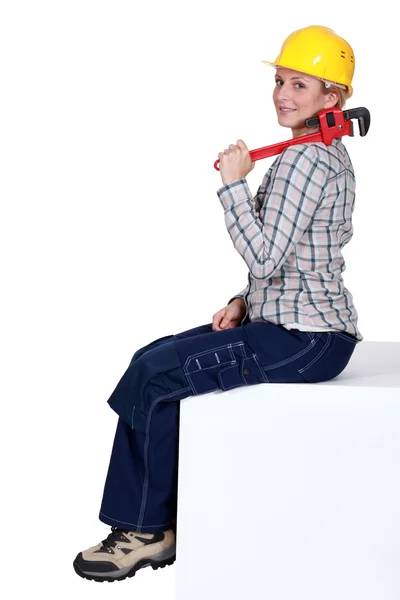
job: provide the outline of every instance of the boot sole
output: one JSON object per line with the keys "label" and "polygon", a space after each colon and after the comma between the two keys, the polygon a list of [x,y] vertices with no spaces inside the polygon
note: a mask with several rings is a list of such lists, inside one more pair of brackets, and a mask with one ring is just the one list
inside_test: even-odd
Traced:
{"label": "boot sole", "polygon": [[112,576],[106,574],[102,575],[100,573],[86,572],[79,567],[78,560],[82,560],[82,553],[79,553],[74,562],[73,565],[75,572],[81,577],[89,580],[93,580],[98,582],[102,582],[106,581],[110,582],[123,580],[130,577],[133,577],[139,569],[150,566],[155,570],[159,568],[163,568],[168,565],[172,565],[176,559],[176,553],[164,560],[156,561],[149,558],[139,560],[136,564],[129,568],[121,569],[124,572],[118,575],[118,571],[114,571],[116,575]]}

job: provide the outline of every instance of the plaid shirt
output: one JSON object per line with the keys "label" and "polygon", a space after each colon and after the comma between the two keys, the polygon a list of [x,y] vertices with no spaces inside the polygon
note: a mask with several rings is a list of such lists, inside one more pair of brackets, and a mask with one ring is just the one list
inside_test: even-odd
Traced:
{"label": "plaid shirt", "polygon": [[272,164],[253,198],[245,178],[235,180],[218,189],[217,194],[224,208],[225,224],[234,245],[249,269],[247,286],[228,301],[240,296],[245,300],[247,309],[243,322],[249,314],[250,321],[264,320],[285,326],[314,331],[338,330],[353,334],[360,342],[363,338],[357,327],[358,316],[351,293],[344,285],[342,275],[345,265],[341,250],[352,237],[352,216],[355,198],[355,176],[350,158],[340,138],[336,138],[329,147],[322,143],[299,143],[284,150]]}

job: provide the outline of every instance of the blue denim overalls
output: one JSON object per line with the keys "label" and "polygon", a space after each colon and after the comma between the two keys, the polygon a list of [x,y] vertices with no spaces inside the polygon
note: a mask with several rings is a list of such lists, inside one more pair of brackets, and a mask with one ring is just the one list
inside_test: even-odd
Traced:
{"label": "blue denim overalls", "polygon": [[332,379],[344,370],[359,340],[352,335],[341,332],[306,332],[263,321],[252,322],[244,320],[239,327],[213,332],[211,323],[156,340],[135,352],[128,367],[108,401],[109,405],[119,416],[99,516],[101,522],[129,530],[150,533],[176,528],[179,431],[179,400],[189,396],[208,393],[214,390],[227,390],[240,386],[274,383],[313,383]]}

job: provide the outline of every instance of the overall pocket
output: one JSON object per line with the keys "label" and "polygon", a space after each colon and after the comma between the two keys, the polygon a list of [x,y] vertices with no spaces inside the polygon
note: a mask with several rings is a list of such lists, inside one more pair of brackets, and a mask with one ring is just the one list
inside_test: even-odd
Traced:
{"label": "overall pocket", "polygon": [[184,366],[184,371],[192,390],[196,394],[208,393],[217,389],[227,390],[240,386],[269,382],[260,366],[257,357],[245,342],[237,342],[218,347],[192,355],[188,358]]}
{"label": "overall pocket", "polygon": [[299,374],[309,383],[315,383],[330,380],[336,377],[345,369],[348,364],[356,346],[357,340],[355,342],[349,337],[334,333],[329,333],[326,340],[321,341],[322,346],[318,354],[308,363],[298,370]]}
{"label": "overall pocket", "polygon": [[268,379],[260,365],[256,354],[250,355],[252,356],[240,357],[239,360],[230,366],[223,369],[219,373],[219,385],[221,389],[226,391],[235,387],[246,385],[253,385],[261,383],[268,383]]}

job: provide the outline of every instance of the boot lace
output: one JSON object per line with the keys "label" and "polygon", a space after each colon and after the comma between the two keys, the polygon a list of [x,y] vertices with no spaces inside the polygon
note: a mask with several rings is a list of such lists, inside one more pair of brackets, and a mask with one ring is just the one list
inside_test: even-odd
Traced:
{"label": "boot lace", "polygon": [[118,541],[127,541],[122,537],[124,533],[129,533],[129,530],[124,530],[115,526],[111,526],[111,533],[107,537],[107,538],[102,541],[102,549],[110,550],[115,546]]}

